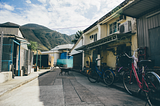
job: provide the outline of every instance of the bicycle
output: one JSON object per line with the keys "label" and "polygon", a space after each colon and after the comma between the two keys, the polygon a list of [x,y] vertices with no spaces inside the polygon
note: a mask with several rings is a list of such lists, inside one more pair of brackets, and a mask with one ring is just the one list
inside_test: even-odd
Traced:
{"label": "bicycle", "polygon": [[[128,62],[128,60],[126,60],[126,58],[125,58],[126,56],[123,55],[123,54],[116,55],[116,67],[115,70],[112,69],[113,72],[114,72],[115,75],[115,81],[114,82],[122,81],[122,78],[125,71],[128,71],[130,69],[128,67],[130,64],[127,63],[126,65],[126,62]],[[122,61],[123,60],[123,61]],[[125,61],[125,62],[124,61]],[[122,62],[122,63],[121,63]]]}
{"label": "bicycle", "polygon": [[96,64],[98,60],[99,60],[101,59],[96,59],[96,63],[92,64],[91,69],[88,71],[87,76],[88,80],[92,83],[99,82],[99,78],[103,79],[104,83],[108,86],[113,84],[114,80],[114,74],[111,70],[103,68],[105,67],[103,66],[107,63],[101,63],[102,65],[101,70],[99,70],[97,65]]}
{"label": "bicycle", "polygon": [[153,102],[153,100],[151,98],[152,94],[156,94],[155,93],[160,91],[160,79],[159,75],[154,72],[147,72],[144,70],[144,66],[147,65],[151,64],[151,60],[142,60],[138,63],[140,63],[142,67],[141,80],[140,80],[138,75],[136,69],[135,70],[138,60],[135,56],[135,52],[139,49],[135,50],[132,57],[128,56],[125,52],[125,55],[129,58],[134,60],[134,63],[133,61],[131,65],[131,69],[130,71],[126,71],[123,76],[123,83],[124,87],[128,93],[132,95],[134,93],[132,92],[136,85],[138,85],[139,88],[138,93],[143,92],[145,95],[147,100],[147,104],[151,106],[152,106]]}

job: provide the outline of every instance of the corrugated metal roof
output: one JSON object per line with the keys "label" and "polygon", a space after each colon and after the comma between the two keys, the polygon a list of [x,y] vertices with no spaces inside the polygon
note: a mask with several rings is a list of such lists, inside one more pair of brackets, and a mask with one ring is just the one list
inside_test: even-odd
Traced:
{"label": "corrugated metal roof", "polygon": [[135,1],[131,3],[131,4],[127,6],[123,9],[122,14],[129,15],[127,16],[138,17],[136,18],[140,17],[145,14],[149,12],[150,11],[154,10],[155,8],[159,8],[160,6],[160,0],[135,0]]}

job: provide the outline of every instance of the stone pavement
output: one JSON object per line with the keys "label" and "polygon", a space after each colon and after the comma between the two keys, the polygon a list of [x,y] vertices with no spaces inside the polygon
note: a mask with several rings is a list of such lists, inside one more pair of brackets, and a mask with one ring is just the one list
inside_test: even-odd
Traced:
{"label": "stone pavement", "polygon": [[33,80],[39,76],[40,76],[48,72],[49,71],[51,70],[49,69],[41,69],[37,72],[34,72],[30,74],[27,76],[15,76],[15,78],[11,80],[0,84],[0,97],[6,93],[18,87],[20,87],[20,86],[25,84]]}

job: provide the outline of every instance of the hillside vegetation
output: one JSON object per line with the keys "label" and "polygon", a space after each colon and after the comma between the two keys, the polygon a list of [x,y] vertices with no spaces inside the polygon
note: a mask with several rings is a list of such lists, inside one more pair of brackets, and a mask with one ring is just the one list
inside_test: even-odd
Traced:
{"label": "hillside vegetation", "polygon": [[25,24],[27,25],[20,26],[20,29],[24,37],[29,41],[33,41],[38,43],[39,45],[38,49],[42,50],[43,51],[48,50],[55,47],[55,46],[65,44],[69,44],[73,42],[70,42],[74,39],[74,35],[69,36],[65,34],[62,34],[56,31],[52,30],[51,30],[48,28],[40,25],[34,24]]}

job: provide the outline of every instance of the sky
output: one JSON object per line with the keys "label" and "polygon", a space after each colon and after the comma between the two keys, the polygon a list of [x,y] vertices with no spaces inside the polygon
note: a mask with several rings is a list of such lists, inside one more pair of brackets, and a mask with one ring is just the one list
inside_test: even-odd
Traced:
{"label": "sky", "polygon": [[124,1],[125,0],[0,0],[0,24],[7,22],[11,22],[16,24],[23,25],[30,23],[32,23],[42,25],[58,32],[69,35],[74,34],[78,31],[80,30],[82,31],[91,25],[110,11]]}

